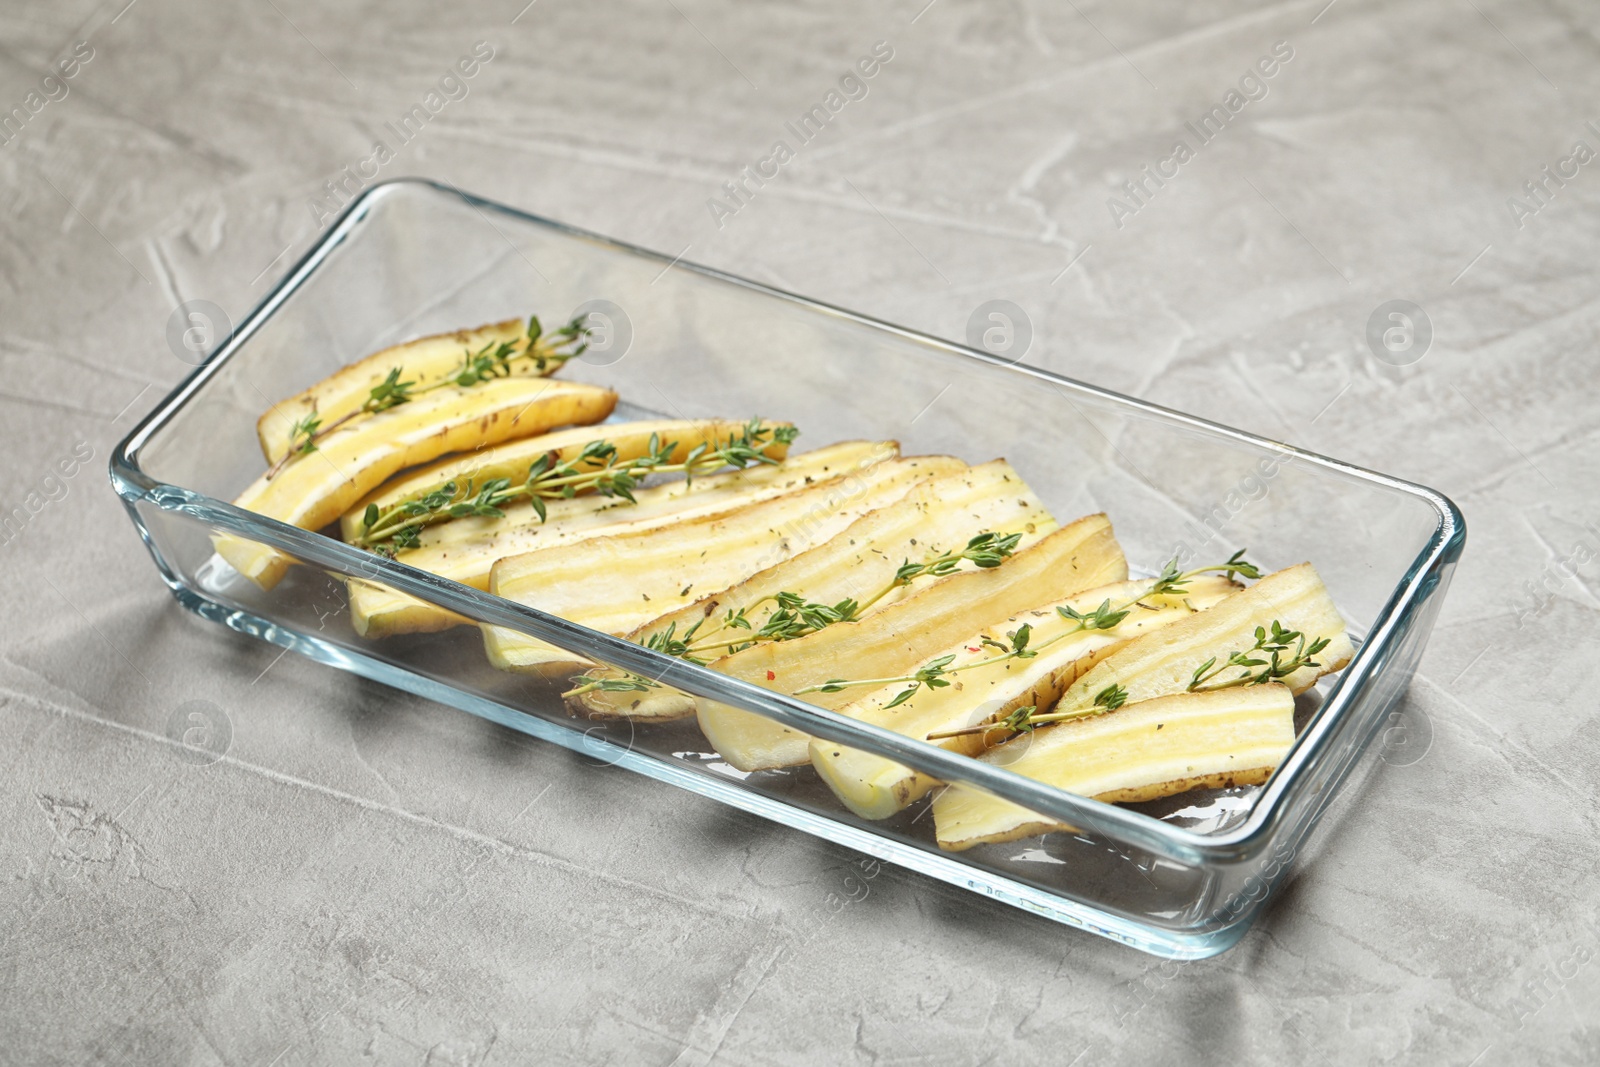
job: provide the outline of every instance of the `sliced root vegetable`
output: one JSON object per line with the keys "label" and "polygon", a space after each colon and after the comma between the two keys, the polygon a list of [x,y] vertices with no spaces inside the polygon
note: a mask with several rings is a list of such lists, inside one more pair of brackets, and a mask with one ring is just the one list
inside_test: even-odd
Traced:
{"label": "sliced root vegetable", "polygon": [[[328,525],[397,471],[444,454],[545,432],[559,426],[600,421],[610,414],[618,398],[612,391],[594,386],[542,379],[506,378],[488,381],[469,388],[449,387],[345,425],[320,442],[315,451],[297,457],[269,478],[264,474],[233,502],[238,506],[312,531]],[[216,551],[237,571],[266,589],[276,584],[290,563],[289,558],[263,545],[228,535],[214,536]]]}
{"label": "sliced root vegetable", "polygon": [[613,463],[638,459],[669,443],[677,445],[667,457],[670,463],[680,464],[697,448],[715,449],[721,443],[737,438],[752,425],[762,440],[761,454],[775,461],[787,456],[788,444],[772,438],[771,431],[788,423],[748,423],[742,420],[648,420],[599,426],[577,426],[540,436],[515,440],[424,466],[386,484],[348,510],[341,518],[341,537],[353,543],[361,537],[367,507],[376,507],[380,513],[455,484],[458,499],[476,494],[468,489],[499,478],[520,486],[541,458],[553,468],[564,462],[576,463],[580,471],[598,470],[603,464],[582,459],[585,449],[602,443],[615,451],[609,454]]}
{"label": "sliced root vegetable", "polygon": [[[1126,579],[1126,562],[1104,514],[1082,518],[1056,531],[993,568],[961,572],[942,578],[911,596],[860,621],[833,625],[799,639],[756,646],[712,663],[713,668],[764,688],[792,694],[839,679],[897,677],[914,671],[923,663],[984,625],[1076,592]],[[700,727],[717,751],[734,767],[748,771],[794,766],[809,761],[810,736],[748,711],[704,699],[696,701]],[[849,688],[834,692],[815,691],[802,694],[810,703],[836,711],[859,694]]]}
{"label": "sliced root vegetable", "polygon": [[[983,753],[981,760],[1073,793],[1109,802],[1130,803],[1156,799],[1198,788],[1220,788],[1265,782],[1294,743],[1294,695],[1286,685],[1263,685],[1201,693],[1181,693],[1128,705],[1108,714],[1041,727]],[[1043,817],[1017,805],[965,787],[951,786],[937,794],[932,803],[938,845],[954,852],[985,843],[1006,842],[1071,827]]]}
{"label": "sliced root vegetable", "polygon": [[[1026,547],[1056,529],[1057,522],[1006,460],[998,460],[928,479],[900,500],[865,515],[830,540],[771,567],[737,585],[662,616],[627,635],[641,644],[667,634],[691,634],[692,655],[703,661],[718,658],[758,636],[779,609],[779,593],[834,607],[849,599],[859,618],[897,602],[932,578],[896,580],[902,565],[959,552],[976,534],[1017,535],[1016,549]],[[572,711],[596,719],[668,720],[695,714],[695,698],[674,690],[661,688],[644,691],[586,689],[567,698]],[[582,681],[624,677],[611,668],[595,668]],[[743,618],[749,626],[730,625],[729,617]],[[951,570],[975,566],[971,561],[961,561]]]}
{"label": "sliced root vegetable", "polygon": [[485,351],[496,352],[506,345],[507,371],[513,377],[542,377],[554,372],[566,359],[565,353],[554,353],[542,363],[528,352],[528,324],[516,318],[475,328],[425,337],[384,349],[348,365],[304,391],[276,403],[256,423],[260,445],[269,465],[278,462],[289,450],[295,426],[314,414],[324,426],[361,409],[374,387],[380,385],[393,368],[402,367],[405,379],[414,383],[415,388],[426,388],[461,372],[467,356]]}
{"label": "sliced root vegetable", "polygon": [[[397,560],[486,591],[495,561],[544,548],[578,543],[592,537],[644,530],[718,515],[858,471],[898,455],[895,442],[846,442],[790,456],[778,465],[761,464],[697,478],[691,484],[681,480],[635,491],[636,504],[591,494],[549,503],[543,520],[528,501],[509,505],[503,518],[470,517],[423,529],[418,548],[398,551]],[[352,579],[348,584],[352,620],[359,634],[374,638],[405,633],[433,632],[472,623],[457,614],[375,583]],[[587,427],[581,434],[592,437],[596,430]]]}
{"label": "sliced root vegetable", "polygon": [[[828,539],[867,512],[901,498],[920,480],[966,466],[951,457],[928,456],[885,461],[836,479],[712,517],[645,530],[601,537],[501,560],[491,569],[490,592],[610,634],[624,634],[664,612],[674,610],[709,592],[719,591],[776,562]],[[484,626],[485,644],[491,663],[502,669],[561,677],[591,666],[587,660],[505,628]]]}
{"label": "sliced root vegetable", "polygon": [[[951,683],[944,687],[918,686],[909,698],[896,702],[909,686],[903,681],[868,691],[838,709],[840,713],[916,738],[992,723],[1026,707],[1049,709],[1072,682],[1120,646],[1211,607],[1241,587],[1221,576],[1189,578],[1184,592],[1150,596],[1151,580],[1137,580],[1096,588],[1054,604],[1023,612],[941,651],[951,658],[943,676]],[[926,794],[938,782],[888,759],[824,741],[811,742],[811,763],[849,809],[866,818],[886,819]],[[934,741],[943,747],[971,756],[1011,733],[997,726],[992,730]],[[1126,611],[1120,622],[1110,627],[1090,627],[1056,609],[1063,607],[1090,617],[1102,603]],[[1023,624],[1031,628],[1025,648],[1032,656],[1009,655],[995,645],[1010,645]]]}
{"label": "sliced root vegetable", "polygon": [[[1310,687],[1321,675],[1342,669],[1354,653],[1343,620],[1314,568],[1307,562],[1273,573],[1208,610],[1128,643],[1074,682],[1053,710],[1067,712],[1094,708],[1097,696],[1114,684],[1122,688],[1127,704],[1187,691],[1197,671],[1210,661],[1212,668],[1224,665],[1234,653],[1248,654],[1257,641],[1257,628],[1269,631],[1274,623],[1304,635],[1307,647],[1322,639],[1329,643],[1306,664],[1279,680],[1296,694]],[[1210,684],[1233,682],[1260,667],[1237,667],[1224,669]]]}

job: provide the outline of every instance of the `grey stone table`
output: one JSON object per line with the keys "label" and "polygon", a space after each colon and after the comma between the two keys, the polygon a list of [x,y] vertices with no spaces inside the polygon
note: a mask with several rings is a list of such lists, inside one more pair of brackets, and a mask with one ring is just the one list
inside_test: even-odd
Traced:
{"label": "grey stone table", "polygon": [[[0,1060],[18,1063],[1137,1063],[1594,1063],[1600,1056],[1595,810],[1600,735],[1592,705],[1600,618],[1596,376],[1600,10],[1571,0],[1308,0],[1180,5],[912,0],[779,6],[682,0],[320,4],[302,0],[15,0],[0,10],[0,191],[6,218],[0,253],[4,641],[0,664]],[[853,868],[846,851],[299,660],[187,616],[167,596],[104,479],[109,448],[188,367],[167,338],[173,308],[199,298],[242,315],[361,184],[405,174],[435,176],[518,206],[946,336],[961,337],[980,303],[1008,299],[1027,313],[1030,362],[1439,487],[1465,508],[1471,541],[1418,679],[1291,882],[1240,947],[1212,961],[1172,966],[890,868],[847,908],[829,906]],[[224,708],[209,762],[177,744],[190,700]],[[829,122],[803,143],[787,127],[820,103]],[[1369,319],[1393,299],[1417,305],[1402,321]],[[874,77],[840,81],[878,47]]]}

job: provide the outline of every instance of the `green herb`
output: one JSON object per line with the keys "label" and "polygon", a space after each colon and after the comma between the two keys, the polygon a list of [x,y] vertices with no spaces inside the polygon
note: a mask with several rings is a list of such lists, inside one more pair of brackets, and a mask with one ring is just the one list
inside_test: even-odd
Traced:
{"label": "green herb", "polygon": [[855,680],[835,679],[798,690],[795,695],[818,691],[832,693],[857,685],[878,684],[886,685],[907,680],[912,683],[907,689],[896,696],[885,708],[893,708],[907,700],[922,687],[941,688],[952,684],[946,677],[950,663],[955,659],[955,654],[947,654],[929,662],[912,675],[896,678]]}
{"label": "green herb", "polygon": [[696,622],[685,630],[681,638],[676,636],[676,622],[672,623],[664,630],[649,636],[645,643],[645,647],[664,654],[685,659],[703,665],[705,661],[697,658],[691,654],[690,642],[704,620]]}
{"label": "green herb", "polygon": [[[589,681],[563,693],[563,697],[575,697],[592,691],[615,692],[645,691],[660,687],[660,683],[629,672],[623,672],[621,677],[596,677],[590,674],[584,676]],[[687,628],[680,639],[676,634],[676,623],[670,624],[666,630],[650,636],[646,642],[646,647],[665,654],[684,658],[703,665],[704,661],[689,655],[687,642],[692,639],[702,620]]]}
{"label": "green herb", "polygon": [[[1259,569],[1244,560],[1242,550],[1224,564],[1208,566],[1180,572],[1175,560],[1169,561],[1159,576],[1138,596],[1114,608],[1108,598],[1091,612],[1082,613],[1065,604],[1055,608],[1061,617],[1076,622],[1076,626],[1055,635],[1036,647],[1030,648],[1031,626],[1025,623],[1012,635],[1009,644],[984,636],[980,638],[981,645],[994,648],[1000,655],[950,668],[950,672],[971,670],[992,665],[1013,658],[1033,658],[1039,651],[1076,634],[1092,630],[1109,630],[1120,624],[1135,606],[1152,596],[1179,595],[1187,591],[1187,582],[1194,577],[1218,571],[1259,577]],[[868,685],[888,685],[900,682],[917,682],[917,674],[897,678],[849,680],[837,679],[798,691],[802,693],[814,691],[836,692],[844,688]],[[885,707],[898,706],[921,686],[913,685]]]}
{"label": "green herb", "polygon": [[413,499],[374,512],[370,507],[364,514],[361,532],[351,543],[374,550],[427,526],[468,516],[503,516],[506,505],[527,499],[542,522],[548,519],[546,500],[571,498],[586,490],[636,504],[634,492],[646,476],[682,472],[688,481],[726,466],[741,468],[756,464],[777,464],[765,451],[774,443],[790,444],[800,432],[790,425],[768,426],[755,417],[725,441],[699,443],[679,462],[672,462],[680,444],[651,435],[646,454],[622,461],[616,445],[603,439],[588,442],[572,460],[562,460],[556,451],[543,454],[533,461],[519,484],[502,477],[481,484],[449,482]]}
{"label": "green herb", "polygon": [[[731,640],[698,645],[697,650],[724,649],[737,651],[758,641],[776,641],[791,640],[811,633],[838,622],[856,620],[863,606],[856,601],[848,598],[833,605],[808,600],[793,592],[779,592],[736,611],[728,611],[718,631],[737,630],[748,631],[748,635]],[[776,603],[777,607],[757,629],[750,620],[749,612],[768,602]]]}
{"label": "green herb", "polygon": [[[1139,596],[1114,607],[1108,598],[1091,612],[1080,612],[1065,604],[1055,608],[1060,617],[1076,622],[1075,626],[1055,635],[1036,646],[1030,647],[1032,627],[1026,623],[1009,636],[1009,644],[982,635],[979,646],[992,648],[1000,654],[951,668],[954,654],[939,658],[913,674],[899,677],[855,680],[835,679],[797,691],[796,696],[815,691],[837,692],[849,687],[910,684],[883,707],[892,708],[905,702],[924,686],[936,688],[925,675],[931,671],[933,677],[990,666],[1011,659],[1032,658],[1051,645],[1082,632],[1113,629],[1123,622],[1134,607],[1149,597],[1183,595],[1193,577],[1216,572],[1259,579],[1261,570],[1244,559],[1243,549],[1224,563],[1182,571],[1174,558]],[[1016,712],[994,722],[928,735],[931,740],[1003,729],[1013,732],[1046,722],[1115,710],[1126,701],[1127,691],[1114,684],[1096,696],[1095,710],[1037,716],[1035,708],[1019,718]],[[1320,652],[1320,644],[1309,653]]]}
{"label": "green herb", "polygon": [[973,734],[986,734],[997,731],[1007,734],[1030,732],[1039,726],[1071,719],[1087,718],[1117,710],[1126,703],[1128,691],[1120,685],[1114,683],[1097,694],[1090,708],[1066,712],[1039,713],[1036,705],[1025,706],[991,722],[952,730],[935,732],[927,735],[927,740],[937,740]]}
{"label": "green herb", "polygon": [[574,697],[593,691],[616,692],[628,692],[632,691],[645,692],[651,689],[660,687],[660,683],[655,682],[638,675],[627,673],[619,678],[596,678],[563,693],[563,697]]}
{"label": "green herb", "polygon": [[[1113,610],[1109,598],[1097,608],[1086,614],[1081,614],[1068,605],[1061,605],[1056,608],[1057,613],[1066,619],[1079,621],[1080,625],[1074,632],[1113,629],[1125,619],[1131,610],[1131,606]],[[1145,596],[1155,595],[1146,592]]]}
{"label": "green herb", "polygon": [[1262,576],[1258,567],[1244,559],[1245,550],[1241,549],[1228,559],[1225,563],[1198,568],[1188,571],[1180,571],[1176,557],[1168,561],[1145,596],[1181,594],[1187,591],[1187,584],[1190,579],[1208,573],[1217,572],[1232,580],[1235,575],[1254,580]]}
{"label": "green herb", "polygon": [[291,427],[289,451],[291,455],[305,455],[317,449],[318,429],[322,421],[314,410]]}
{"label": "green herb", "polygon": [[[1218,665],[1215,657],[1209,659],[1195,670],[1187,687],[1188,692],[1206,692],[1273,682],[1289,676],[1302,668],[1320,666],[1313,657],[1328,646],[1329,638],[1317,638],[1308,645],[1305,635],[1298,631],[1284,629],[1278,620],[1273,620],[1269,628],[1258,626],[1255,631],[1255,643],[1251,648],[1231,653],[1225,662]],[[1231,668],[1240,668],[1243,673],[1228,679],[1218,680],[1219,676]]]}
{"label": "green herb", "polygon": [[986,569],[997,567],[1013,552],[1020,541],[1022,533],[1000,535],[993,533],[981,533],[970,540],[964,549],[944,553],[927,561],[914,564],[908,560],[896,571],[895,584],[905,585],[924,575],[943,576],[950,574],[964,561],[970,561],[977,567]]}
{"label": "green herb", "polygon": [[[986,636],[982,637],[980,647],[991,647],[1000,652],[998,656],[956,667],[949,666],[957,656],[953,653],[936,658],[912,674],[899,677],[855,680],[835,679],[798,690],[796,696],[815,691],[836,692],[849,688],[869,685],[886,686],[904,682],[911,684],[897,695],[883,708],[896,707],[908,700],[922,687],[941,688],[950,684],[944,675],[1002,662],[1011,658],[1032,658],[1038,655],[1038,649],[1027,648],[1032,629],[1030,624],[1023,624],[1018,630],[1008,634],[1009,642],[1001,642]],[[1044,647],[1066,635],[1059,635],[1039,648]]]}
{"label": "green herb", "polygon": [[1093,706],[1108,711],[1116,710],[1125,704],[1128,696],[1127,690],[1119,684],[1114,683],[1099,692],[1094,699]]}
{"label": "green herb", "polygon": [[[858,621],[864,613],[896,589],[912,584],[917,578],[928,576],[940,577],[953,573],[964,560],[982,568],[992,568],[1014,553],[1022,534],[1001,535],[987,532],[973,537],[963,549],[942,552],[919,563],[906,560],[897,570],[892,579],[864,601],[846,599],[832,605],[808,600],[796,593],[782,592],[765,597],[745,607],[727,614],[716,631],[694,647],[695,651],[723,650],[726,655],[760,642],[791,640],[808,635],[835,623]],[[751,620],[749,613],[770,602],[778,606],[757,629]],[[735,637],[724,636],[730,631],[746,631]]]}
{"label": "green herb", "polygon": [[1248,579],[1257,580],[1263,576],[1259,568],[1244,559],[1245,549],[1240,549],[1222,566],[1214,569],[1225,571],[1227,578],[1232,579],[1235,574]]}
{"label": "green herb", "polygon": [[551,334],[543,335],[537,316],[531,316],[522,346],[512,342],[490,342],[478,351],[464,350],[462,366],[433,384],[417,388],[415,380],[403,380],[404,367],[392,367],[383,380],[371,389],[360,407],[323,426],[314,412],[290,427],[290,448],[268,471],[266,476],[269,481],[294,458],[315,450],[318,442],[337,429],[361,416],[379,413],[409,402],[424,393],[449,386],[469,388],[489,380],[510,375],[513,362],[530,359],[538,370],[544,371],[552,364],[562,364],[582,354],[587,348],[588,328],[578,318]]}
{"label": "green herb", "polygon": [[[390,369],[384,380],[370,390],[369,396],[360,410],[365,413],[378,413],[411,401],[415,382],[411,380],[399,380],[404,368],[398,366]],[[454,378],[447,378],[429,388],[438,388],[448,384],[454,384]]]}
{"label": "green herb", "polygon": [[[1033,716],[1037,710],[1037,705],[1029,705],[1018,708],[992,725],[1001,727],[1010,732],[1031,732],[1035,727]],[[929,739],[947,736],[947,733],[929,734]]]}
{"label": "green herb", "polygon": [[[1013,552],[1020,536],[979,534],[960,552],[942,553],[921,564],[901,566],[893,580],[869,600],[861,602],[848,598],[832,605],[811,601],[793,592],[778,592],[725,615],[714,633],[697,642],[693,639],[705,621],[701,619],[678,637],[675,622],[646,639],[646,647],[702,665],[707,662],[706,653],[731,654],[761,642],[791,640],[808,635],[836,623],[858,621],[864,611],[894,589],[907,584],[922,575],[948,574],[969,552],[981,559],[1004,558]],[[751,612],[771,601],[778,607],[757,628],[750,618]],[[569,692],[573,695],[598,689],[618,688],[588,683]],[[727,638],[729,631],[742,631],[738,637]],[[974,561],[979,567],[996,565]],[[948,683],[929,681],[935,687]]]}

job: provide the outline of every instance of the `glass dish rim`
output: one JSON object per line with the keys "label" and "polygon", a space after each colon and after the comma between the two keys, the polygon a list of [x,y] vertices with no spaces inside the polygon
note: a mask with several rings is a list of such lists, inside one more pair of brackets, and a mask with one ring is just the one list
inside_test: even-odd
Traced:
{"label": "glass dish rim", "polygon": [[[447,182],[399,176],[368,186],[199,364],[163,397],[114,448],[108,464],[112,484],[127,502],[146,501],[267,543],[350,577],[366,575],[466,614],[555,641],[589,645],[610,661],[696,693],[755,710],[822,738],[874,752],[946,780],[975,778],[1017,803],[1179,862],[1202,865],[1250,861],[1265,851],[1310,788],[1306,780],[1328,751],[1347,710],[1383,669],[1423,597],[1428,580],[1459,557],[1465,538],[1465,517],[1449,498],[1432,488],[960,344],[678,257],[668,255],[464,192]],[[1226,831],[1206,835],[1087,797],[1078,796],[767,690],[370,553],[318,533],[303,530],[152,477],[139,465],[139,452],[302,285],[383,199],[416,189],[460,201],[480,213],[493,213],[687,272],[892,335],[953,356],[978,360],[1053,388],[1096,398],[1408,495],[1433,508],[1436,526],[1400,580],[1290,754],[1254,798],[1245,820]],[[1337,780],[1324,789],[1319,808],[1337,792]]]}

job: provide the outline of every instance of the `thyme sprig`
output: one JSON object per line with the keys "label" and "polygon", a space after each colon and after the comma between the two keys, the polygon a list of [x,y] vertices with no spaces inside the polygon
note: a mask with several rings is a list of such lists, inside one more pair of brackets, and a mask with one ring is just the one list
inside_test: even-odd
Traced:
{"label": "thyme sprig", "polygon": [[[316,450],[321,418],[314,409],[291,427],[290,436],[289,456],[303,455]],[[273,471],[269,472],[269,479],[286,461],[286,457],[279,460]]]}
{"label": "thyme sprig", "polygon": [[562,697],[574,697],[595,691],[618,692],[638,691],[643,692],[660,687],[660,683],[628,672],[620,678],[596,678],[563,693]]}
{"label": "thyme sprig", "polygon": [[[1269,628],[1257,626],[1254,633],[1255,643],[1251,648],[1231,653],[1226,661],[1218,666],[1216,656],[1209,659],[1195,670],[1187,687],[1187,692],[1209,692],[1276,681],[1289,676],[1302,668],[1321,666],[1313,657],[1328,646],[1330,638],[1318,638],[1307,644],[1306,635],[1299,631],[1284,629],[1279,620],[1273,620]],[[1231,678],[1217,680],[1227,669],[1238,667],[1243,672]]]}
{"label": "thyme sprig", "polygon": [[509,376],[514,362],[531,359],[538,370],[543,371],[553,363],[562,364],[581,355],[587,349],[589,329],[580,317],[546,335],[537,316],[530,316],[522,345],[508,341],[490,342],[476,352],[465,348],[461,367],[436,382],[419,388],[414,380],[405,380],[403,366],[392,367],[383,380],[369,390],[369,394],[360,407],[324,425],[315,409],[290,427],[288,451],[268,470],[266,477],[270,480],[295,458],[316,451],[322,439],[356,418],[385,411],[408,402],[425,393],[449,386],[469,388],[489,380]]}
{"label": "thyme sprig", "polygon": [[[896,588],[911,584],[917,577],[949,575],[964,559],[983,569],[995,567],[1014,553],[1022,534],[1003,535],[987,532],[974,536],[962,549],[946,551],[914,565],[907,559],[891,581],[864,602],[848,598],[833,605],[808,600],[794,592],[778,592],[725,615],[712,635],[698,642],[694,638],[707,619],[699,619],[679,636],[676,621],[646,639],[646,647],[703,666],[710,660],[704,653],[731,654],[761,642],[793,640],[839,622],[859,621],[863,613]],[[571,697],[594,691],[645,691],[660,684],[627,672],[621,678],[596,678],[586,675],[590,680],[562,695]],[[749,614],[769,601],[778,607],[757,629]],[[719,636],[732,629],[745,633],[731,640]]]}
{"label": "thyme sprig", "polygon": [[1180,595],[1188,591],[1188,582],[1206,573],[1222,573],[1230,578],[1236,574],[1250,578],[1261,577],[1260,569],[1244,559],[1244,550],[1240,550],[1224,563],[1183,571],[1175,559],[1169,561],[1158,576],[1137,596],[1114,607],[1108,598],[1090,612],[1080,612],[1068,605],[1058,605],[1055,609],[1058,615],[1077,624],[1030,648],[1032,626],[1026,623],[1007,635],[1009,643],[982,636],[979,645],[994,648],[998,655],[953,667],[954,654],[943,655],[911,674],[898,677],[854,680],[835,679],[800,690],[797,695],[812,692],[837,692],[846,688],[870,685],[882,687],[904,682],[910,684],[883,708],[898,707],[923,687],[939,688],[949,684],[946,675],[993,665],[1007,660],[1032,658],[1051,645],[1082,632],[1113,629],[1124,621],[1132,609],[1150,597]]}
{"label": "thyme sprig", "polygon": [[533,461],[519,484],[508,478],[493,478],[482,483],[449,481],[420,496],[383,508],[370,503],[363,515],[362,529],[351,543],[385,554],[418,546],[421,529],[431,525],[469,516],[503,517],[505,505],[528,500],[542,523],[548,517],[546,500],[568,499],[588,490],[636,504],[634,491],[648,475],[683,473],[687,482],[728,465],[739,469],[758,464],[777,464],[765,451],[772,443],[789,444],[800,434],[797,428],[784,425],[768,426],[755,417],[724,441],[699,443],[680,462],[672,462],[680,443],[651,435],[645,454],[620,460],[617,445],[603,439],[588,442],[572,460],[562,460],[558,452],[546,452]]}
{"label": "thyme sprig", "polygon": [[[836,623],[858,621],[875,605],[898,588],[907,587],[921,577],[942,577],[951,574],[965,561],[981,569],[992,569],[1014,554],[1023,534],[984,532],[972,537],[963,547],[942,552],[916,563],[906,559],[891,579],[863,601],[847,598],[831,605],[807,599],[793,592],[778,592],[725,615],[716,630],[691,648],[695,652],[724,650],[727,655],[761,642],[791,640],[808,635]],[[776,608],[757,628],[749,615],[770,601]],[[723,636],[732,631],[743,631],[736,637]]]}
{"label": "thyme sprig", "polygon": [[[1280,621],[1274,619],[1269,627],[1256,627],[1254,644],[1250,649],[1232,653],[1220,667],[1214,656],[1194,670],[1186,692],[1209,692],[1278,681],[1305,667],[1321,666],[1312,658],[1329,644],[1329,638],[1319,638],[1308,643],[1303,632],[1283,629]],[[1038,715],[1032,707],[1019,709],[991,723],[928,734],[928,740],[935,740],[971,734],[985,734],[998,729],[1008,733],[1025,732],[1047,723],[1096,715],[1115,710],[1127,701],[1128,692],[1119,685],[1113,684],[1097,694],[1092,708]],[[1242,674],[1220,681],[1214,680],[1231,667],[1242,668]],[[1285,658],[1292,645],[1294,652]]]}
{"label": "thyme sprig", "polygon": [[973,734],[987,734],[998,730],[1006,734],[1030,732],[1039,726],[1061,721],[1092,717],[1116,710],[1126,703],[1128,691],[1119,684],[1113,683],[1100,691],[1089,708],[1070,711],[1039,714],[1036,704],[1022,707],[992,722],[951,730],[934,732],[927,735],[927,740],[938,740]]}
{"label": "thyme sprig", "polygon": [[[575,697],[592,691],[619,692],[639,691],[644,692],[661,687],[661,683],[630,672],[626,672],[620,677],[597,678],[586,674],[587,682],[564,692],[562,697]],[[664,630],[647,638],[645,647],[670,655],[683,657],[700,664],[704,662],[685,655],[686,641],[691,638],[700,625],[699,621],[687,629],[681,638],[676,636],[676,623],[672,623]]]}
{"label": "thyme sprig", "polygon": [[[742,630],[749,634],[730,641],[704,641],[693,647],[694,652],[721,649],[737,651],[759,641],[777,641],[792,640],[815,632],[837,622],[856,621],[867,606],[849,597],[832,605],[809,600],[793,592],[779,592],[738,610],[728,612],[717,630]],[[749,613],[767,602],[773,602],[777,607],[758,628],[750,620]]]}

